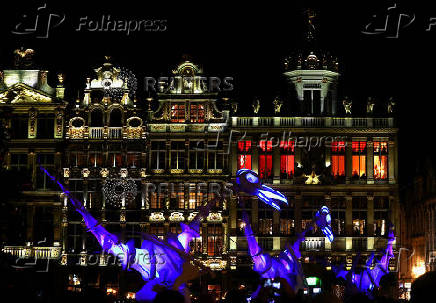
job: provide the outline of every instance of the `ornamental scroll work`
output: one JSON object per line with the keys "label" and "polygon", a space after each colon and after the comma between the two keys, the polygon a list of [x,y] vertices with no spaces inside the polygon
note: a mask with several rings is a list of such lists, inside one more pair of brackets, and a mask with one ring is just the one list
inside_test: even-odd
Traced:
{"label": "ornamental scroll work", "polygon": [[55,126],[55,138],[62,138],[63,132],[63,126],[64,114],[62,110],[61,109],[57,109],[56,111],[55,118],[56,125]]}
{"label": "ornamental scroll work", "polygon": [[36,138],[37,128],[37,113],[36,109],[33,108],[29,110],[29,114],[28,129],[28,138]]}

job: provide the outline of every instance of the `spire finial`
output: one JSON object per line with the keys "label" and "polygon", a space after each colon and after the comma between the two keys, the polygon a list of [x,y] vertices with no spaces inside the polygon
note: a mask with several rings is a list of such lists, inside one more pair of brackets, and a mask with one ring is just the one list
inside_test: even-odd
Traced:
{"label": "spire finial", "polygon": [[314,24],[314,20],[316,16],[316,15],[315,11],[309,8],[306,10],[307,26],[307,34],[306,39],[310,42],[314,40],[315,39],[315,35],[316,29]]}

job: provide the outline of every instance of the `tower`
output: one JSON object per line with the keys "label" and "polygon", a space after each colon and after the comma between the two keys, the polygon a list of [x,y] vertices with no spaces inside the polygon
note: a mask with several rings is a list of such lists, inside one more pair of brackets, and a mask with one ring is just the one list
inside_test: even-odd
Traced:
{"label": "tower", "polygon": [[337,110],[336,89],[336,84],[339,76],[337,59],[327,53],[320,51],[316,45],[316,29],[314,23],[315,13],[309,9],[307,12],[307,28],[305,46],[305,50],[285,59],[284,64],[285,69],[284,74],[296,91],[301,114],[305,116],[326,116],[335,115]]}

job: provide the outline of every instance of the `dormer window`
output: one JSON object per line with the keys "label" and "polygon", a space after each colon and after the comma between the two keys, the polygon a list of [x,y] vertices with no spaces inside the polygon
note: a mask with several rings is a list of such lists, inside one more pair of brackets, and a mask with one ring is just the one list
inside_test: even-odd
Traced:
{"label": "dormer window", "polygon": [[205,121],[205,111],[204,104],[191,104],[190,107],[190,122],[193,123],[204,123]]}

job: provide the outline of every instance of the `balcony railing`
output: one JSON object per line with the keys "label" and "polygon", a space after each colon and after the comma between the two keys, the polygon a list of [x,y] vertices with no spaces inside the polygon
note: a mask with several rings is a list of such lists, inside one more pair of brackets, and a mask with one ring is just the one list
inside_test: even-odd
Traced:
{"label": "balcony railing", "polygon": [[122,138],[122,127],[109,127],[108,130],[108,138],[115,139],[113,138],[117,139]]}
{"label": "balcony railing", "polygon": [[102,127],[89,127],[89,138],[92,139],[103,139],[104,135],[104,128]]}
{"label": "balcony railing", "polygon": [[142,139],[145,131],[145,127],[132,127],[129,126],[125,127],[69,127],[67,134],[69,139]]}
{"label": "balcony railing", "polygon": [[254,126],[273,127],[285,127],[318,128],[338,128],[336,127],[345,128],[394,128],[394,118],[375,118],[367,117],[363,118],[341,117],[232,117],[232,127],[250,127]]}
{"label": "balcony railing", "polygon": [[60,258],[61,247],[43,247],[21,246],[5,246],[2,252],[10,254],[15,257],[24,258],[50,259]]}

